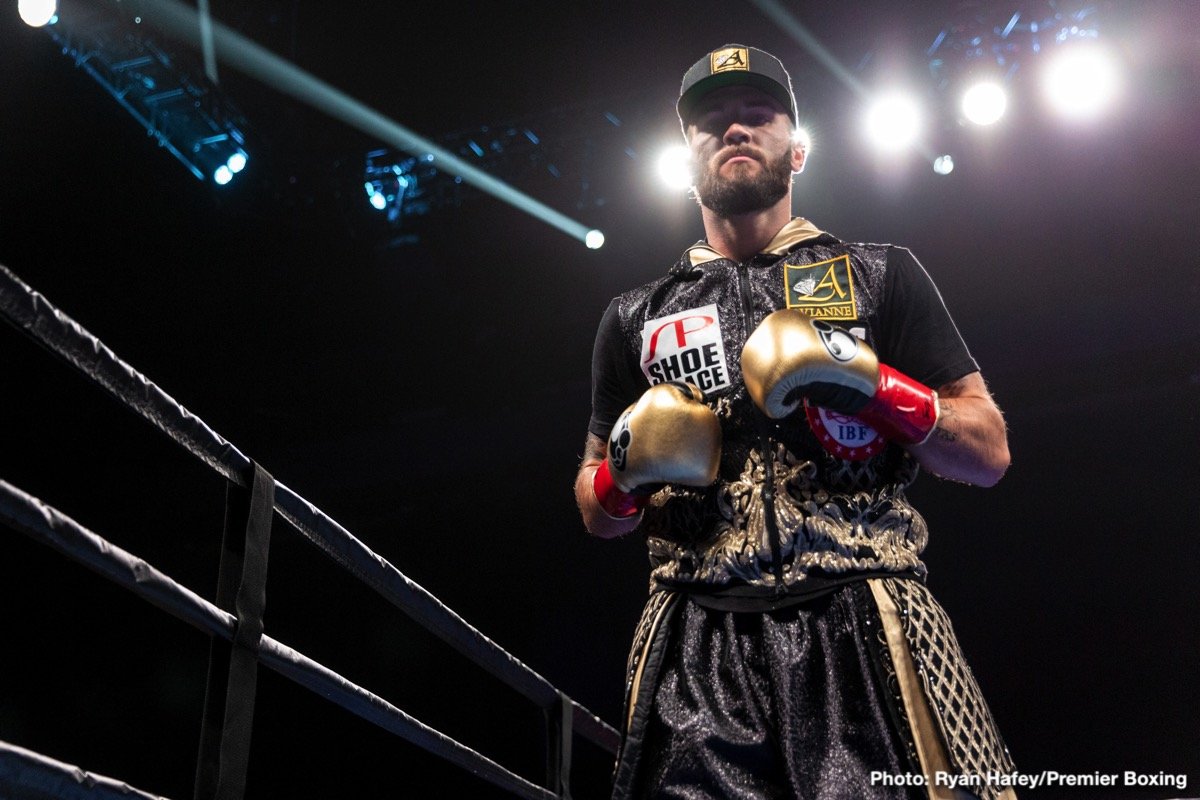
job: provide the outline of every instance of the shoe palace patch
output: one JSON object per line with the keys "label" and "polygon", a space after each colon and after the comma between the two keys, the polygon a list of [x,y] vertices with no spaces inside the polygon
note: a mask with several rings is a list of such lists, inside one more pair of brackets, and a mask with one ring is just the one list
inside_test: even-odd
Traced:
{"label": "shoe palace patch", "polygon": [[651,385],[673,380],[690,382],[706,393],[731,386],[716,303],[705,306],[680,312],[645,322],[642,333],[641,368]]}

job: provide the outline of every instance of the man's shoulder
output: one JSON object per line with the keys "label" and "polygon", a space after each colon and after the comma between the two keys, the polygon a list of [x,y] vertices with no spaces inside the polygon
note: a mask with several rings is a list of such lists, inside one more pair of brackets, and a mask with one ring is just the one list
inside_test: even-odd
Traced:
{"label": "man's shoulder", "polygon": [[858,242],[846,241],[822,232],[821,236],[796,244],[783,253],[777,255],[776,263],[791,265],[812,264],[845,257],[849,257],[852,262],[884,265],[891,257],[892,251],[898,249],[895,245],[888,243]]}
{"label": "man's shoulder", "polygon": [[616,298],[616,302],[622,307],[640,302],[659,293],[666,287],[679,281],[680,277],[685,276],[692,270],[693,263],[690,257],[691,252],[704,243],[701,242],[687,249],[661,273],[641,284],[624,291]]}
{"label": "man's shoulder", "polygon": [[843,244],[847,247],[863,253],[877,254],[889,257],[894,260],[915,259],[912,251],[908,246],[892,242],[848,242]]}
{"label": "man's shoulder", "polygon": [[632,303],[636,303],[657,293],[677,280],[676,273],[672,271],[655,277],[639,285],[633,287],[622,292],[616,299],[622,306]]}
{"label": "man's shoulder", "polygon": [[784,261],[791,263],[810,263],[847,255],[858,264],[882,271],[897,267],[903,263],[917,263],[915,257],[910,249],[904,246],[887,242],[861,242],[845,241],[824,233],[820,238],[805,242],[790,250],[784,257]]}
{"label": "man's shoulder", "polygon": [[903,247],[889,242],[876,242],[846,241],[829,234],[824,234],[819,238],[803,243],[792,251],[801,250],[807,247],[813,249],[835,249],[856,253],[885,254],[893,250],[907,250]]}

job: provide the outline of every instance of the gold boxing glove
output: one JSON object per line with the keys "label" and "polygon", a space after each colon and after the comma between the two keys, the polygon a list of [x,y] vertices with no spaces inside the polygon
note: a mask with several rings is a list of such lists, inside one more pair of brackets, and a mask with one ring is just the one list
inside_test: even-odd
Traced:
{"label": "gold boxing glove", "polygon": [[612,517],[626,517],[637,513],[653,490],[666,483],[706,486],[715,480],[721,454],[721,428],[715,413],[703,402],[704,394],[692,384],[683,382],[666,382],[651,387],[619,417],[610,434],[607,457],[597,470],[593,482],[593,489],[601,505]]}
{"label": "gold boxing glove", "polygon": [[843,414],[853,415],[877,429],[887,439],[903,444],[923,443],[938,422],[937,392],[882,363],[870,347],[848,331],[824,321],[811,318],[796,309],[784,309],[769,314],[745,342],[741,357],[742,375],[749,394],[759,408],[771,418],[783,418],[796,409],[805,397],[813,404]]}

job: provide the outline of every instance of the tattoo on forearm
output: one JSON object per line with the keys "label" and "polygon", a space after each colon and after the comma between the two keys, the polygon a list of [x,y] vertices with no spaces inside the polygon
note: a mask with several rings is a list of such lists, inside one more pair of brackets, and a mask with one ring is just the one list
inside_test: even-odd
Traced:
{"label": "tattoo on forearm", "polygon": [[[952,428],[952,422],[957,415],[953,407],[948,405],[943,404],[940,410],[939,420],[935,429],[935,433],[938,439],[942,441],[949,442],[957,441],[958,435]],[[947,423],[951,423],[951,427],[947,427]]]}

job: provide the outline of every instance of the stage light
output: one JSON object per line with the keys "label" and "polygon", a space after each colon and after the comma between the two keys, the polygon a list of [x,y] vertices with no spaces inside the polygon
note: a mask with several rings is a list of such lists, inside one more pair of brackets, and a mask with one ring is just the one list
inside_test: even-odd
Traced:
{"label": "stage light", "polygon": [[879,149],[884,152],[897,152],[913,145],[916,141],[921,129],[921,113],[917,102],[909,95],[896,92],[877,97],[868,107],[865,118],[865,128],[868,139]]}
{"label": "stage light", "polygon": [[410,203],[418,193],[418,176],[413,172],[418,160],[410,157],[401,163],[394,161],[395,155],[386,149],[379,149],[368,152],[364,173],[364,188],[370,205],[377,211],[384,212],[389,223],[396,224],[400,223],[406,211],[406,202]]}
{"label": "stage light", "polygon": [[[461,177],[463,181],[546,222],[580,241],[584,241],[589,228],[480,169],[457,154],[410,130],[278,56],[228,27],[213,20],[211,24],[212,39],[224,63],[284,94],[292,96],[382,142],[411,154],[428,154],[430,160],[436,158],[438,172]],[[156,0],[141,4],[142,12],[152,24],[186,41],[203,46],[199,14],[195,8],[178,0]],[[419,188],[415,182],[407,188],[405,201]],[[399,205],[389,208],[389,220],[393,210],[399,215]]]}
{"label": "stage light", "polygon": [[22,20],[31,27],[42,27],[48,24],[52,24],[56,21],[57,5],[56,0],[18,0],[18,12]]}
{"label": "stage light", "polygon": [[369,203],[376,211],[383,211],[391,204],[396,204],[398,197],[402,200],[402,194],[399,193],[400,187],[396,181],[388,177],[383,177],[366,183],[365,187]]}
{"label": "stage light", "polygon": [[1007,106],[1007,97],[1005,91],[998,83],[991,81],[981,81],[971,86],[964,92],[961,102],[961,109],[964,116],[969,122],[981,126],[991,125],[998,121],[1005,113]]}
{"label": "stage light", "polygon": [[[177,45],[140,21],[131,8],[104,8],[108,4],[75,2],[68,7],[68,13],[43,29],[80,68],[85,71],[143,126],[156,143],[180,161],[198,180],[224,186],[246,166],[245,119],[216,86],[190,67],[190,57],[181,53]],[[23,12],[34,0],[21,0]]]}
{"label": "stage light", "polygon": [[933,163],[933,170],[940,175],[947,175],[954,170],[954,162],[952,157],[948,154],[944,154],[935,159]]}
{"label": "stage light", "polygon": [[657,171],[658,175],[665,185],[675,190],[685,190],[691,187],[692,183],[691,164],[691,156],[689,148],[685,145],[676,145],[663,150],[657,161]]}
{"label": "stage light", "polygon": [[[228,133],[217,133],[196,139],[184,153],[185,161],[202,180],[210,179],[219,186],[224,186],[230,183],[238,172],[243,171],[248,161],[248,155],[242,147],[243,141],[239,130],[231,128]],[[182,130],[177,136],[183,136]]]}
{"label": "stage light", "polygon": [[587,232],[585,236],[585,245],[590,249],[598,249],[603,246],[605,239],[604,235],[599,229],[592,229]]}
{"label": "stage light", "polygon": [[1091,44],[1074,44],[1064,47],[1046,66],[1043,75],[1043,87],[1046,98],[1057,112],[1070,119],[1083,121],[1095,119],[1112,103],[1118,93],[1120,81],[1117,66],[1108,53]]}
{"label": "stage light", "polygon": [[369,181],[364,184],[366,193],[368,197],[368,201],[372,207],[379,211],[384,210],[387,204],[387,200],[382,188],[382,184],[377,181]]}
{"label": "stage light", "polygon": [[226,165],[232,174],[236,174],[242,171],[245,167],[248,161],[248,155],[243,151],[239,150],[229,156]]}

